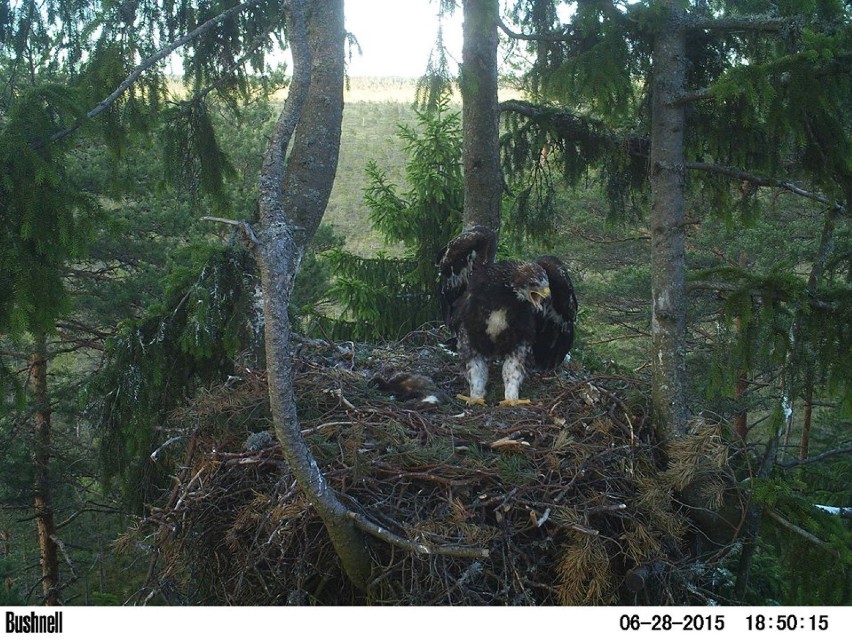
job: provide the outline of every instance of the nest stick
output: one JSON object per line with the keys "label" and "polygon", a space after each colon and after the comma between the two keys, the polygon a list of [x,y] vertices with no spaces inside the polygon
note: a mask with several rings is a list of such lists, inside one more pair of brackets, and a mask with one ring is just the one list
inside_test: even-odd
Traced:
{"label": "nest stick", "polygon": [[411,541],[403,538],[374,523],[361,514],[349,511],[346,516],[353,521],[359,529],[393,545],[420,554],[427,554],[466,558],[486,558],[490,555],[487,549],[449,545],[435,546]]}

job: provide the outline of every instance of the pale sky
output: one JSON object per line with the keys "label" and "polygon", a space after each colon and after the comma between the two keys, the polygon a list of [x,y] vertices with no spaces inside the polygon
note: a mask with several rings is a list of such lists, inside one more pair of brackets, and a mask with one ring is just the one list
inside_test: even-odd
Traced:
{"label": "pale sky", "polygon": [[[418,77],[424,74],[435,41],[438,22],[437,14],[439,9],[437,0],[345,0],[346,29],[357,38],[362,51],[360,56],[355,49],[347,70],[350,76],[389,76]],[[461,60],[462,18],[460,7],[454,14],[444,18],[444,43],[448,50],[451,72],[455,73],[455,64]]]}

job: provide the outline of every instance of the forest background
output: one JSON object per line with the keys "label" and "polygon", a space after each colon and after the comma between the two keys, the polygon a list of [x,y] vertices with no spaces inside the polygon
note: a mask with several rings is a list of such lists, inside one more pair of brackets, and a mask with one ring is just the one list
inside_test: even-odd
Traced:
{"label": "forest background", "polygon": [[[195,132],[167,120],[151,132],[135,133],[133,153],[87,138],[68,151],[62,181],[85,188],[57,194],[76,201],[84,223],[60,279],[69,294],[48,339],[52,434],[49,482],[58,523],[55,536],[62,556],[63,601],[73,604],[121,604],[135,596],[146,578],[145,546],[114,552],[116,541],[152,498],[138,487],[157,484],[134,459],[154,454],[147,439],[117,448],[114,436],[95,425],[100,378],[95,375],[146,322],[161,326],[163,317],[191,307],[183,333],[176,338],[199,371],[199,379],[178,381],[169,391],[178,402],[212,383],[202,368],[219,373],[221,364],[250,341],[230,316],[220,318],[220,334],[204,334],[219,308],[214,294],[235,272],[227,266],[243,259],[221,249],[235,243],[233,235],[200,218],[227,212],[233,220],[252,218],[262,149],[281,103],[259,96],[238,107],[222,98],[194,104]],[[704,417],[725,424],[732,442],[739,436],[755,447],[757,464],[771,458],[770,471],[754,478],[753,497],[767,512],[748,590],[739,596],[750,603],[849,603],[850,534],[845,510],[831,516],[813,504],[843,508],[851,502],[848,386],[833,374],[849,362],[848,315],[827,341],[813,340],[813,356],[833,365],[813,368],[792,399],[790,348],[779,347],[795,331],[827,329],[803,320],[800,292],[819,264],[818,283],[834,290],[834,305],[848,298],[850,249],[848,214],[836,215],[830,204],[796,198],[783,189],[757,191],[745,179],[726,197],[700,186],[689,193],[687,228],[688,263],[692,274],[689,318],[690,402]],[[436,192],[421,180],[442,150],[460,155],[461,133],[457,99],[452,96],[432,110],[412,108],[416,86],[407,80],[352,78],[345,111],[340,163],[327,212],[294,294],[293,321],[303,334],[333,339],[396,340],[436,319],[435,308],[416,295],[410,308],[379,297],[405,288],[423,242],[404,235],[387,212],[388,195],[410,204]],[[544,147],[537,147],[538,165],[511,184],[504,208],[502,253],[523,257],[551,251],[567,261],[580,295],[579,337],[568,375],[603,371],[641,378],[648,368],[651,272],[646,196],[604,180],[604,170],[581,170],[575,176],[548,162]],[[31,355],[44,350],[22,326],[29,321],[12,313],[2,340],[8,402],[2,423],[3,455],[0,566],[5,581],[0,601],[37,603],[43,577],[32,519],[38,403],[31,395],[38,368]],[[198,158],[168,152],[166,165],[159,164],[159,149],[203,144],[203,132],[214,130],[228,157],[200,152]],[[447,199],[460,188],[459,174],[441,185]],[[227,178],[221,188],[203,182],[211,171]],[[39,233],[54,233],[74,246],[62,226]],[[31,300],[57,294],[34,286]],[[6,110],[4,126],[25,111]],[[719,590],[734,598],[731,576]],[[251,305],[244,291],[232,307]],[[511,98],[523,95],[508,81]],[[284,79],[273,75],[268,88]],[[386,278],[377,286],[376,270]]]}

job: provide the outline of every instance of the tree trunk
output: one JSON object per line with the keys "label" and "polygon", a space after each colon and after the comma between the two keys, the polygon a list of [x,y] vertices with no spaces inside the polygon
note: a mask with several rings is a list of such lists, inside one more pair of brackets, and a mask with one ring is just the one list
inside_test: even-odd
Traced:
{"label": "tree trunk", "polygon": [[[838,214],[837,209],[833,208],[824,213],[823,227],[820,238],[820,243],[809,275],[807,289],[809,296],[813,299],[817,294],[817,289],[822,279],[826,266],[834,248],[834,239]],[[809,443],[812,420],[813,405],[814,375],[811,363],[805,367],[803,376],[804,392],[803,429],[800,446],[800,459],[807,459],[809,452]],[[799,308],[796,315],[800,315],[805,312],[803,308]],[[796,327],[798,331],[800,320],[796,319]]]}
{"label": "tree trunk", "polygon": [[300,260],[312,240],[325,212],[337,170],[344,104],[345,51],[344,0],[321,0],[306,3],[307,41],[312,56],[310,62],[310,80],[305,107],[300,116],[283,179],[282,200],[284,209],[295,235]]}
{"label": "tree trunk", "polygon": [[684,168],[683,142],[684,132],[684,107],[676,101],[684,93],[686,60],[685,43],[685,21],[683,13],[673,1],[667,1],[668,19],[655,38],[653,56],[654,64],[650,174],[652,194],[651,229],[652,259],[652,349],[653,381],[652,400],[655,430],[664,441],[686,432],[687,412],[685,401],[686,372],[685,355],[686,303],[685,276]]}
{"label": "tree trunk", "polygon": [[461,76],[461,84],[463,124],[464,212],[464,226],[483,225],[495,231],[499,231],[502,184],[499,151],[499,110],[497,92],[498,77],[497,58],[499,7],[498,0],[463,0],[463,42]]}
{"label": "tree trunk", "polygon": [[[288,314],[289,300],[302,256],[324,213],[336,169],[343,104],[344,29],[342,0],[315,0],[305,16],[304,1],[293,0],[288,15],[288,35],[293,56],[294,72],[289,94],[265,155],[260,181],[260,227],[255,246],[264,297],[264,327],[268,380],[271,408],[276,433],[291,471],[323,520],[346,572],[356,586],[365,590],[372,568],[365,538],[347,516],[347,511],[327,483],[300,431],[293,390],[293,366],[291,350],[291,329]],[[285,155],[291,139],[295,142],[285,168]]]}
{"label": "tree trunk", "polygon": [[[747,417],[748,413],[745,396],[749,386],[748,377],[748,371],[743,368],[738,368],[734,392],[735,403],[734,424],[734,433],[740,443],[744,448],[747,444],[748,429],[747,426]],[[742,318],[739,313],[735,318],[735,330],[739,339],[741,339],[742,324]],[[741,251],[738,260],[738,265],[741,270],[747,268],[747,261],[745,252]]]}
{"label": "tree trunk", "polygon": [[[759,532],[762,521],[763,509],[752,501],[748,507],[741,529],[742,549],[736,575],[734,590],[734,598],[738,601],[744,601],[750,577],[750,572],[758,545]],[[769,477],[775,464],[781,434],[779,430],[768,442],[761,465],[757,470],[756,478],[761,480]]]}
{"label": "tree trunk", "polygon": [[803,411],[803,427],[800,446],[800,453],[799,458],[803,460],[808,458],[809,453],[809,441],[812,422],[813,404],[813,386],[809,383],[806,390],[804,410]]}
{"label": "tree trunk", "polygon": [[42,575],[42,589],[44,596],[43,605],[59,605],[59,583],[58,550],[55,540],[56,530],[50,492],[49,466],[51,457],[51,412],[47,384],[46,336],[42,333],[36,337],[33,354],[30,359],[30,373],[33,386],[34,404],[35,409],[34,422],[33,456],[35,473],[34,486],[34,506]]}
{"label": "tree trunk", "polygon": [[747,371],[740,369],[737,373],[738,377],[735,386],[735,400],[737,407],[734,416],[734,433],[742,446],[746,446],[748,434],[747,421],[748,412],[745,406],[745,394],[748,389]]}

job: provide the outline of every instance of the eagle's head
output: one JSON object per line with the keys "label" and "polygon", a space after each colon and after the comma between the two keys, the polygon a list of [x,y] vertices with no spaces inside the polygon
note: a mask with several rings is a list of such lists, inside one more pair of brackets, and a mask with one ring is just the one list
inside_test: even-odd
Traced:
{"label": "eagle's head", "polygon": [[543,268],[537,264],[531,263],[522,263],[517,266],[511,278],[512,288],[518,298],[531,304],[540,312],[543,307],[543,303],[551,294],[548,278]]}

